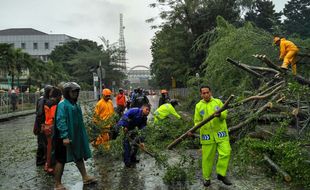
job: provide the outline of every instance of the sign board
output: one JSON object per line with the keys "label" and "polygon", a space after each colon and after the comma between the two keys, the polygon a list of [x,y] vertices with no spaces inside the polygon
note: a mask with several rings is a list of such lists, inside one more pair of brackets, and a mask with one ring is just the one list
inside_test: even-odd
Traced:
{"label": "sign board", "polygon": [[94,76],[93,79],[96,83],[97,82],[99,81],[98,76]]}

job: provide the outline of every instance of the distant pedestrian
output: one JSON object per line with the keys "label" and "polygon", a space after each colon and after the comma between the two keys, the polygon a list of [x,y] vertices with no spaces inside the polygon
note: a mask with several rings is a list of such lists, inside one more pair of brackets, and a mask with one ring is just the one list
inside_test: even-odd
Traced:
{"label": "distant pedestrian", "polygon": [[10,94],[11,101],[12,109],[14,112],[17,108],[18,96],[15,90],[13,88],[11,91],[11,96]]}
{"label": "distant pedestrian", "polygon": [[73,82],[69,82],[64,84],[63,88],[64,90],[63,94],[64,98],[58,105],[56,115],[56,124],[54,128],[55,132],[54,136],[55,146],[55,158],[56,162],[55,171],[55,188],[61,189],[65,189],[61,181],[65,163],[71,162],[75,162],[76,165],[82,177],[84,185],[96,182],[95,178],[88,175],[85,166],[84,161],[91,157],[91,152],[90,150],[88,137],[86,131],[83,120],[82,110],[78,103],[77,104],[80,88],[80,87],[77,83]]}
{"label": "distant pedestrian", "polygon": [[167,103],[169,103],[170,99],[169,95],[167,90],[164,89],[160,91],[161,95],[159,99],[158,107],[159,107],[164,104]]}
{"label": "distant pedestrian", "polygon": [[143,90],[142,88],[138,88],[136,93],[133,96],[133,98],[131,104],[131,108],[138,107],[136,108],[140,108],[142,105],[149,104],[149,100],[145,94],[144,95]]}
{"label": "distant pedestrian", "polygon": [[123,114],[126,107],[126,97],[124,93],[124,91],[121,87],[119,90],[119,93],[116,97],[116,102],[117,106],[116,110],[117,114],[121,117]]}

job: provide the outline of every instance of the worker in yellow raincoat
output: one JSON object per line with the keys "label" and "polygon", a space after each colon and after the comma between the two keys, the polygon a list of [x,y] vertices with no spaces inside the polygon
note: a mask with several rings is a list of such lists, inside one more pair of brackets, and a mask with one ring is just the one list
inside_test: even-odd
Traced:
{"label": "worker in yellow raincoat", "polygon": [[[202,172],[204,179],[204,186],[209,186],[211,183],[211,175],[216,152],[218,152],[218,159],[216,167],[217,179],[222,181],[225,185],[233,185],[230,181],[226,176],[227,171],[229,163],[231,151],[227,126],[226,123],[227,109],[219,114],[216,114],[214,119],[204,125],[200,129],[200,142],[202,145]],[[215,112],[221,108],[224,104],[220,100],[212,97],[211,90],[209,86],[202,86],[200,89],[200,94],[202,98],[196,105],[195,109],[194,120],[194,124],[196,125],[213,114]]]}
{"label": "worker in yellow raincoat", "polygon": [[[107,88],[104,88],[102,92],[103,97],[98,102],[96,105],[95,110],[94,116],[93,120],[95,125],[100,125],[101,122],[107,121],[112,117],[114,113],[114,109],[113,104],[111,100],[111,90]],[[109,141],[110,139],[109,133],[112,125],[111,123],[108,123],[104,126],[100,126],[103,130],[101,131],[103,131],[92,143],[93,146],[96,147],[101,144],[103,144],[104,148],[109,151],[110,147]]]}
{"label": "worker in yellow raincoat", "polygon": [[281,68],[286,69],[288,69],[288,66],[291,64],[293,76],[297,74],[296,59],[297,54],[299,51],[298,47],[292,42],[283,38],[278,37],[274,37],[274,43],[275,45],[280,47],[280,55],[279,59],[282,60],[283,60],[283,65],[282,63]]}
{"label": "worker in yellow raincoat", "polygon": [[154,124],[158,124],[159,121],[164,119],[168,117],[169,115],[173,115],[174,116],[178,119],[182,118],[181,117],[177,112],[176,113],[175,106],[178,105],[178,101],[174,99],[173,99],[168,103],[166,103],[160,106],[154,113]]}

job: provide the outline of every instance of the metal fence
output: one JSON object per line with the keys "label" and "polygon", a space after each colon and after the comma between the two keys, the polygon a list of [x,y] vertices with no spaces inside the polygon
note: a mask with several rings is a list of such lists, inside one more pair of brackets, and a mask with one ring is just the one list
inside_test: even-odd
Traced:
{"label": "metal fence", "polygon": [[[17,101],[16,108],[14,111],[12,102],[14,102],[13,97],[12,95],[6,92],[3,93],[0,93],[0,114],[4,114],[13,112],[20,111],[35,109],[37,100],[41,97],[39,93],[19,93],[17,96]],[[81,91],[79,97],[79,101],[82,102],[88,101],[95,100],[94,93],[93,91]]]}
{"label": "metal fence", "polygon": [[188,97],[189,95],[189,90],[186,88],[173,88],[175,89],[171,89],[170,88],[169,93],[170,98],[183,99]]}

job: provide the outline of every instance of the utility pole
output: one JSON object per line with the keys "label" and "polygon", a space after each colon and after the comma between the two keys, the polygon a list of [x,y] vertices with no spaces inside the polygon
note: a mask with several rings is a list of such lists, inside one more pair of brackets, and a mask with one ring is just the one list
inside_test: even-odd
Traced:
{"label": "utility pole", "polygon": [[102,79],[103,77],[102,72],[101,59],[99,62],[99,68],[100,74],[99,72],[100,79],[99,83],[100,87],[99,90],[100,88],[99,94],[103,93],[102,92]]}

